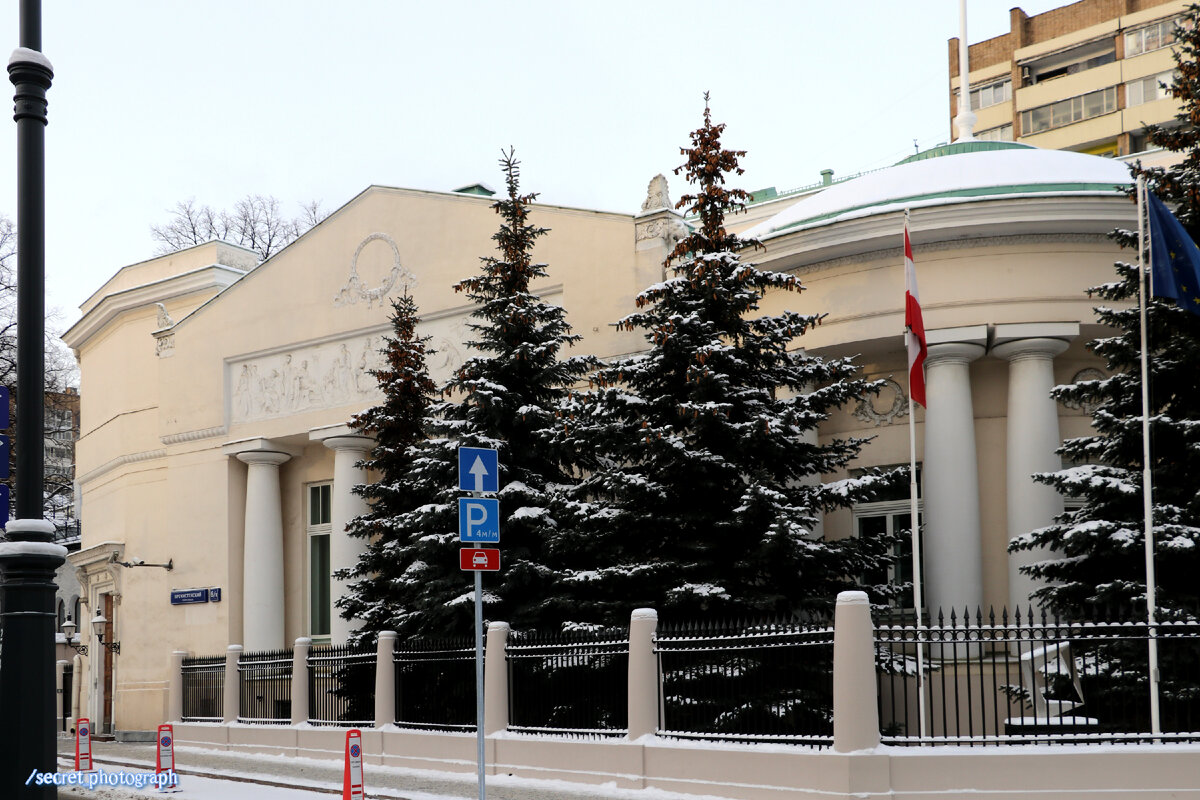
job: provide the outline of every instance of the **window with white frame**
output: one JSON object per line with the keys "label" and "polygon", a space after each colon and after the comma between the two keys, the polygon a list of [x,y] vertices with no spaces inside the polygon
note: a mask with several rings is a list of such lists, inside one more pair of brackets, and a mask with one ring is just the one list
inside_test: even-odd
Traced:
{"label": "window with white frame", "polygon": [[[909,609],[914,608],[913,575],[913,556],[911,530],[911,501],[908,484],[888,490],[878,501],[856,504],[852,510],[855,536],[874,535],[901,536],[894,544],[892,554],[893,560],[885,572],[863,575],[863,582],[868,585],[889,584],[910,584],[903,596],[892,603],[895,607]],[[918,504],[918,514],[923,514],[923,502],[920,497],[921,469],[919,464],[917,468]]]}
{"label": "window with white frame", "polygon": [[1003,125],[975,133],[975,139],[982,141],[1002,141],[1009,142],[1013,141],[1013,126],[1010,122],[1009,124]]}
{"label": "window with white frame", "polygon": [[308,588],[309,610],[309,634],[313,637],[328,637],[330,633],[330,577],[331,483],[309,484],[307,495]]}
{"label": "window with white frame", "polygon": [[1021,123],[1022,135],[1030,135],[1061,127],[1112,112],[1117,111],[1116,86],[1103,89],[1028,110],[1022,112]]}
{"label": "window with white frame", "polygon": [[971,109],[981,109],[1011,100],[1011,78],[1007,78],[970,90]]}
{"label": "window with white frame", "polygon": [[1175,70],[1169,70],[1158,74],[1132,81],[1126,83],[1126,107],[1131,107],[1154,101],[1168,98],[1170,95],[1163,85],[1172,83],[1175,78]]}
{"label": "window with white frame", "polygon": [[1182,18],[1171,18],[1125,33],[1125,41],[1124,56],[1127,58],[1170,46],[1175,43],[1176,39],[1174,31],[1176,24],[1183,22]]}

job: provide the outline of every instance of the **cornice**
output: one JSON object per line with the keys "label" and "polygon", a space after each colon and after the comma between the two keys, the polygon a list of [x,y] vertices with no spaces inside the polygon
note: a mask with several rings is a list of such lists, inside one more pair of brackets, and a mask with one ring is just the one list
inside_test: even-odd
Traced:
{"label": "cornice", "polygon": [[116,292],[105,297],[61,337],[68,346],[76,350],[123,312],[144,307],[150,304],[211,289],[223,290],[248,273],[239,269],[219,264],[214,264],[167,278]]}
{"label": "cornice", "polygon": [[164,448],[148,451],[119,456],[84,474],[78,480],[81,485],[88,483],[124,465],[165,457],[167,452]]}
{"label": "cornice", "polygon": [[168,446],[211,438],[215,438],[222,437],[227,434],[228,430],[227,426],[223,425],[203,429],[199,429],[161,436],[160,440],[164,445]]}
{"label": "cornice", "polygon": [[[1015,242],[1101,242],[1113,228],[1134,225],[1137,210],[1124,197],[1100,194],[1050,197],[1040,195],[957,203],[913,209],[910,227],[914,248],[919,251],[957,249]],[[765,249],[751,260],[761,269],[804,272],[883,257],[900,256],[904,213],[899,210],[780,233],[764,240]]]}

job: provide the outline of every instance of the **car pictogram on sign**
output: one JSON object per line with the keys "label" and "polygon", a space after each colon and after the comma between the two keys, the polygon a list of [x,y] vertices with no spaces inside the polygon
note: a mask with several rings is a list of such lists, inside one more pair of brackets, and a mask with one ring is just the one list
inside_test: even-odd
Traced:
{"label": "car pictogram on sign", "polygon": [[460,569],[467,571],[497,571],[500,567],[500,550],[496,548],[460,548]]}

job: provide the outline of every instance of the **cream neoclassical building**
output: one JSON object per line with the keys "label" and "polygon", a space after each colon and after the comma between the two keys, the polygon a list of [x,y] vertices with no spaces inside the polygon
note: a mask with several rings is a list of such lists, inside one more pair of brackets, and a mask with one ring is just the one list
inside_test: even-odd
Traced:
{"label": "cream neoclassical building", "polygon": [[[77,466],[85,541],[71,560],[81,578],[85,620],[104,613],[121,654],[85,659],[79,713],[120,732],[152,731],[165,716],[171,651],[217,654],[234,642],[250,651],[283,647],[302,635],[339,642],[348,628],[331,607],[341,589],[329,574],[352,563],[359,549],[341,530],[362,507],[349,489],[368,477],[354,465],[371,445],[347,427],[349,418],[379,397],[369,374],[387,328],[388,298],[408,286],[439,354],[432,372],[440,379],[463,360],[467,304],[451,287],[492,250],[498,219],[482,195],[370,187],[280,254],[256,267],[252,253],[216,242],[122,268],[82,305],[83,317],[64,337],[81,362],[83,406]],[[920,288],[931,346],[927,370],[930,410],[917,412],[917,453],[922,464],[928,606],[1007,605],[1030,591],[1005,547],[1010,537],[1050,521],[1063,501],[1028,475],[1059,466],[1054,451],[1060,439],[1089,429],[1084,410],[1060,407],[1047,395],[1051,387],[1101,368],[1083,345],[1099,333],[1085,288],[1109,279],[1119,251],[1104,234],[1133,220],[1134,208],[1114,188],[1127,180],[1124,165],[1096,157],[1008,144],[967,142],[807,195],[778,196],[756,205],[738,223],[764,239],[756,260],[768,269],[796,271],[808,291],[766,298],[769,311],[785,303],[830,315],[798,343],[813,353],[856,356],[868,377],[889,379],[888,389],[868,406],[846,409],[821,429],[820,436],[872,435],[858,467],[908,462],[903,311],[902,210],[909,207]],[[537,246],[536,257],[551,266],[541,296],[564,306],[585,350],[605,358],[635,351],[643,341],[610,325],[632,309],[635,293],[663,276],[662,262],[686,221],[664,206],[666,183],[657,178],[639,214],[619,214],[541,205],[533,221],[552,230]],[[907,526],[907,504],[898,500],[828,516],[825,535],[846,537],[867,526]],[[211,602],[178,603],[189,590],[212,590]]]}

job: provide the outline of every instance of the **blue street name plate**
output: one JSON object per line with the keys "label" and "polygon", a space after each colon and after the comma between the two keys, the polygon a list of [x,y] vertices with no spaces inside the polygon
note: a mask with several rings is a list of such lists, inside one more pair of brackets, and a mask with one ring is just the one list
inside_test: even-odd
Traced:
{"label": "blue street name plate", "polygon": [[6,524],[10,517],[10,487],[6,485],[0,485],[0,515],[2,515],[0,522]]}
{"label": "blue street name plate", "polygon": [[11,426],[10,413],[10,391],[8,387],[4,386],[0,386],[0,429],[7,429]]}
{"label": "blue street name plate", "polygon": [[10,475],[10,437],[6,435],[0,434],[0,479],[7,479]]}
{"label": "blue street name plate", "polygon": [[209,602],[209,589],[188,589],[186,590],[172,590],[170,594],[170,601],[172,605],[189,604],[205,603]]}
{"label": "blue street name plate", "polygon": [[459,498],[459,534],[461,542],[482,543],[498,543],[500,539],[499,510],[499,500],[492,498]]}
{"label": "blue street name plate", "polygon": [[218,587],[207,589],[209,602],[216,603],[221,601],[222,590]]}
{"label": "blue street name plate", "polygon": [[497,449],[459,447],[458,455],[459,491],[494,493],[499,490],[498,469],[498,453]]}

